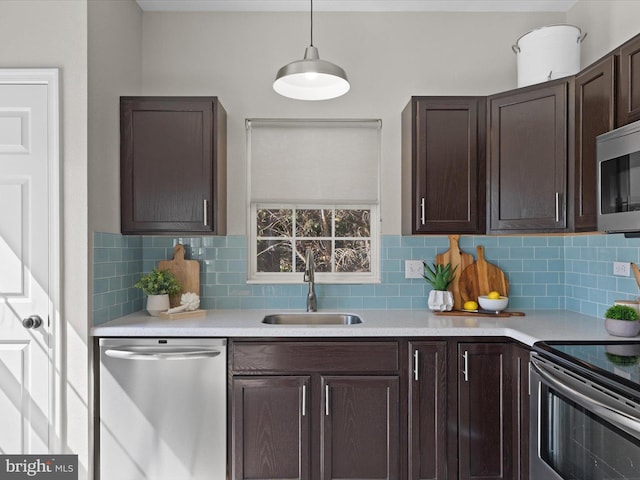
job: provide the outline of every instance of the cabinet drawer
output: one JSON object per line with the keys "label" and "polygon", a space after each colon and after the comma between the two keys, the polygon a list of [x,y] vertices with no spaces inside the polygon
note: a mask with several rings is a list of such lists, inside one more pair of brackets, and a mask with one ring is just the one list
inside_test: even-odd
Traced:
{"label": "cabinet drawer", "polygon": [[232,373],[311,373],[316,372],[329,373],[360,372],[395,373],[399,370],[398,349],[397,343],[392,341],[374,342],[301,342],[276,341],[272,342],[233,342],[232,347]]}

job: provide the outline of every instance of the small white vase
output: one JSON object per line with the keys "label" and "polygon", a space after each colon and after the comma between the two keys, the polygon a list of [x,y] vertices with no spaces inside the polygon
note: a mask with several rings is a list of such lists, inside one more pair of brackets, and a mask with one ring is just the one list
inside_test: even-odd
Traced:
{"label": "small white vase", "polygon": [[454,303],[453,294],[449,291],[431,290],[429,294],[428,301],[428,307],[433,311],[451,311],[453,307]]}
{"label": "small white vase", "polygon": [[163,295],[148,295],[147,298],[146,311],[152,316],[159,316],[160,312],[168,310],[170,306],[169,296],[167,293]]}

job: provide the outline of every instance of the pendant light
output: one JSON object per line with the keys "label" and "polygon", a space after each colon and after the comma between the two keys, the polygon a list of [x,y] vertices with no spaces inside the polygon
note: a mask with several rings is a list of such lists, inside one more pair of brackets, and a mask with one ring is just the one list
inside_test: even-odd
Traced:
{"label": "pendant light", "polygon": [[332,63],[319,58],[318,50],[313,44],[313,0],[310,0],[311,4],[310,15],[311,26],[310,45],[306,48],[304,58],[286,65],[279,70],[273,85],[274,90],[281,95],[298,100],[324,100],[338,97],[348,92],[350,87],[345,71],[340,67]]}

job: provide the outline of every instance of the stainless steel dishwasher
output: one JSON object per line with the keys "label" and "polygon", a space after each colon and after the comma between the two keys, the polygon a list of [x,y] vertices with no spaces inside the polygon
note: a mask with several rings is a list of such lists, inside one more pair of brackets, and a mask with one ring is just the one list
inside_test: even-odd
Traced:
{"label": "stainless steel dishwasher", "polygon": [[159,339],[103,338],[99,340],[100,353],[99,386],[99,480],[226,480],[226,339],[175,338]]}

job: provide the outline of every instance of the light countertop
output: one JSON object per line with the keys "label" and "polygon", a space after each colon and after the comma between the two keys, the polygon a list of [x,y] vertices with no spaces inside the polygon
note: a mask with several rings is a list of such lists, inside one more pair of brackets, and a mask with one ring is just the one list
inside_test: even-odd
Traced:
{"label": "light countertop", "polygon": [[604,320],[565,310],[527,310],[524,317],[511,317],[437,316],[428,311],[416,310],[346,310],[340,312],[359,315],[364,323],[356,325],[305,325],[301,326],[279,325],[267,325],[260,323],[265,315],[276,313],[298,313],[291,310],[282,311],[260,310],[208,310],[204,317],[169,320],[149,316],[146,312],[137,312],[97,326],[92,329],[92,335],[98,337],[315,337],[437,337],[460,336],[503,336],[512,338],[530,346],[538,340],[625,340],[607,334],[604,328]]}

